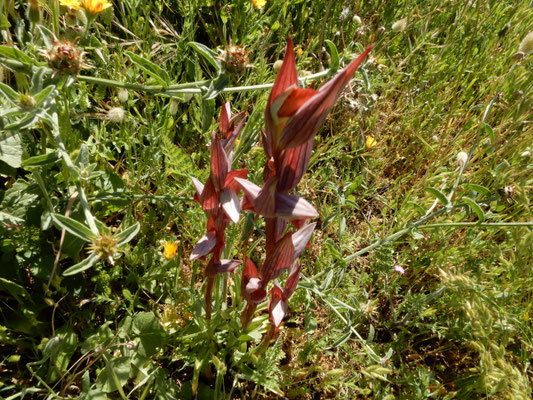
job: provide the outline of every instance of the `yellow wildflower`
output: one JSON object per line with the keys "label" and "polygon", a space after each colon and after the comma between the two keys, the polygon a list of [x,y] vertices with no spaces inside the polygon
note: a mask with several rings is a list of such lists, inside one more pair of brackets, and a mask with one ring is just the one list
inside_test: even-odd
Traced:
{"label": "yellow wildflower", "polygon": [[85,10],[89,14],[97,14],[112,6],[112,4],[107,0],[60,0],[60,4],[69,8],[78,10],[81,9]]}
{"label": "yellow wildflower", "polygon": [[82,8],[80,0],[60,0],[60,5],[67,7],[71,9],[77,10]]}
{"label": "yellow wildflower", "polygon": [[95,14],[99,13],[106,9],[113,6],[112,5],[108,0],[81,0],[82,5],[83,7],[88,13]]}
{"label": "yellow wildflower", "polygon": [[266,0],[252,0],[253,5],[257,8],[260,9],[264,7],[266,3]]}
{"label": "yellow wildflower", "polygon": [[296,51],[298,55],[301,55],[299,56],[303,55],[304,51],[300,48],[299,47]]}
{"label": "yellow wildflower", "polygon": [[368,136],[366,140],[365,146],[369,149],[374,147],[378,144],[377,143],[376,139],[371,136]]}
{"label": "yellow wildflower", "polygon": [[178,245],[174,242],[166,241],[165,240],[163,253],[166,259],[171,259],[175,257],[177,251]]}

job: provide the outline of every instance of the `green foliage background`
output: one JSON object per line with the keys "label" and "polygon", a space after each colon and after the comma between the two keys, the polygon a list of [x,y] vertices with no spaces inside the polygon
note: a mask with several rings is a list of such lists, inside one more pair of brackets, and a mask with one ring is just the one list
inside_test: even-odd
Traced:
{"label": "green foliage background", "polygon": [[[29,22],[26,1],[9,0],[0,4],[2,86],[0,90],[0,398],[160,399],[219,398],[376,398],[380,399],[471,398],[527,399],[531,397],[533,345],[532,252],[533,57],[516,57],[521,41],[533,27],[530,1],[269,1],[260,11],[249,1],[122,0],[98,16],[84,37],[82,15],[70,15],[53,0],[39,0],[42,17],[38,25]],[[216,318],[208,324],[203,317],[203,263],[187,261],[194,244],[205,232],[205,215],[193,201],[192,175],[204,182],[208,177],[210,132],[216,128],[221,104],[230,100],[234,113],[247,109],[248,119],[235,153],[234,166],[250,169],[249,179],[259,183],[265,161],[259,136],[268,89],[248,87],[275,81],[273,64],[282,57],[289,35],[296,44],[298,70],[313,73],[344,65],[370,43],[378,44],[317,135],[310,165],[297,191],[320,211],[319,226],[302,260],[303,274],[278,341],[263,354],[254,350],[267,326],[266,304],[261,307],[250,333],[240,332],[240,276],[220,277],[218,285],[231,281],[227,297],[215,298]],[[52,47],[54,35],[61,40],[78,39],[87,67],[76,78],[51,73],[43,53]],[[93,239],[96,231],[111,235],[126,231],[113,265],[103,257],[79,274],[63,275],[72,266],[88,267],[87,243]],[[226,71],[220,59],[231,45],[245,47],[250,67]],[[242,258],[241,231],[250,218],[245,218],[228,233],[228,258]],[[162,255],[163,241],[178,241],[177,257],[168,260]],[[259,223],[247,250],[256,256],[263,243]],[[114,106],[124,109],[124,120],[114,122],[107,115]],[[456,161],[459,152],[472,153],[464,168]],[[405,17],[405,30],[393,31],[391,26]],[[119,88],[127,89],[128,100],[119,101]],[[36,99],[31,107],[23,105],[26,94]],[[364,146],[369,135],[378,141],[375,147]]]}

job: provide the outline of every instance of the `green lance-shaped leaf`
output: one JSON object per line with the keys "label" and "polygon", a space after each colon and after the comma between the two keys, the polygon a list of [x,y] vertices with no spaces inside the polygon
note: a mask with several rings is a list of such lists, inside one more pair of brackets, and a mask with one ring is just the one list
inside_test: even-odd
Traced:
{"label": "green lance-shaped leaf", "polygon": [[41,103],[49,97],[53,93],[55,89],[55,85],[50,85],[45,88],[38,93],[33,96],[33,97],[36,102],[36,107],[40,106]]}
{"label": "green lance-shaped leaf", "polygon": [[21,166],[25,168],[42,166],[52,164],[56,162],[61,159],[57,151],[51,151],[51,152],[44,154],[28,158],[21,163]]}
{"label": "green lance-shaped leaf", "polygon": [[470,184],[472,183],[468,184],[463,184],[463,186],[478,193],[479,194],[487,196],[489,196],[491,195],[491,191],[487,188],[481,185],[475,184]]}
{"label": "green lance-shaped leaf", "polygon": [[3,83],[0,82],[0,94],[2,94],[6,100],[10,101],[13,105],[18,106],[18,101],[20,97],[20,94],[7,85]]}
{"label": "green lance-shaped leaf", "polygon": [[167,71],[150,61],[131,52],[127,51],[124,53],[129,57],[131,61],[144,71],[149,75],[154,78],[162,85],[166,87],[171,81]]}
{"label": "green lance-shaped leaf", "polygon": [[423,189],[435,197],[445,206],[446,206],[450,203],[449,202],[446,196],[439,190],[435,188],[427,187]]}
{"label": "green lance-shaped leaf", "polygon": [[215,51],[200,43],[194,42],[190,42],[187,44],[203,56],[212,66],[216,68],[217,72],[221,70],[221,65],[220,61],[217,60],[217,54]]}
{"label": "green lance-shaped leaf", "polygon": [[75,236],[85,241],[90,242],[96,238],[96,234],[94,233],[87,227],[81,223],[73,219],[60,214],[55,213],[53,216],[54,221],[63,229],[64,229]]}
{"label": "green lance-shaped leaf", "polygon": [[480,223],[484,221],[485,218],[484,213],[481,207],[472,199],[468,197],[464,196],[461,200],[468,204],[472,210],[477,216]]}
{"label": "green lance-shaped leaf", "polygon": [[140,229],[140,225],[138,221],[136,223],[129,227],[124,230],[115,236],[118,242],[117,245],[119,247],[127,243],[133,239],[136,236]]}
{"label": "green lance-shaped leaf", "polygon": [[213,99],[221,92],[230,84],[230,79],[228,75],[224,73],[222,73],[218,76],[212,81],[210,86],[208,90],[204,96],[207,100]]}
{"label": "green lance-shaped leaf", "polygon": [[3,45],[1,46],[0,47],[0,56],[6,57],[7,58],[16,60],[24,64],[33,64],[33,60],[25,53],[24,52],[13,47],[11,46]]}
{"label": "green lance-shaped leaf", "polygon": [[14,168],[20,167],[23,153],[23,149],[19,133],[17,132],[8,132],[0,135],[0,161],[2,161]]}
{"label": "green lance-shaped leaf", "polygon": [[334,73],[338,70],[339,66],[339,56],[338,51],[336,46],[333,42],[329,40],[324,40],[327,45],[329,49],[330,57],[330,72]]}
{"label": "green lance-shaped leaf", "polygon": [[100,255],[96,253],[91,253],[89,256],[79,263],[72,266],[65,270],[63,273],[64,276],[68,276],[77,274],[88,269],[94,265],[100,258]]}

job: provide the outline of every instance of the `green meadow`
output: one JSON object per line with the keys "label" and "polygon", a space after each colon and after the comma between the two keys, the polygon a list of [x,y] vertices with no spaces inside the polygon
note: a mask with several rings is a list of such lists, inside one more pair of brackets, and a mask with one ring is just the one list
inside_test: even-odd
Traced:
{"label": "green meadow", "polygon": [[[0,399],[310,399],[531,399],[533,384],[533,3],[525,0],[451,0],[445,1],[219,0],[3,0],[0,9]],[[331,101],[330,108],[304,114],[310,123],[321,120],[312,136],[308,126],[287,140],[299,112],[306,113],[330,81],[372,44],[374,48]],[[284,189],[279,158],[304,141],[311,151],[303,177]],[[285,68],[293,52],[298,78],[275,102],[273,85],[290,75]],[[227,171],[247,169],[250,190],[240,179],[223,181]],[[227,109],[234,117],[234,139],[225,138]],[[311,239],[299,233],[308,223],[316,223]],[[272,240],[272,223],[284,220],[279,236]],[[303,150],[289,167],[302,163]],[[289,204],[282,217],[281,199]],[[270,186],[269,167],[277,182]]]}

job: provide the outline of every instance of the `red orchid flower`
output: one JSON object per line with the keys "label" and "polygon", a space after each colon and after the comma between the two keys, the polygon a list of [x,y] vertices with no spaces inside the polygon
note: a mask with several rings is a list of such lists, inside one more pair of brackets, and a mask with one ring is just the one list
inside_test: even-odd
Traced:
{"label": "red orchid flower", "polygon": [[332,107],[361,64],[373,47],[373,45],[367,47],[361,55],[354,60],[343,70],[318,90],[298,87],[298,82],[292,40],[289,39],[284,60],[269,97],[265,111],[265,119],[266,131],[264,137],[267,143],[265,147],[269,149],[274,160],[274,173],[279,176],[278,191],[288,191],[294,188],[303,176],[309,160],[314,137]]}
{"label": "red orchid flower", "polygon": [[207,232],[197,243],[189,259],[205,259],[209,254],[213,254],[206,267],[207,282],[205,299],[206,303],[206,318],[210,319],[212,290],[216,274],[227,272],[233,273],[235,269],[242,262],[235,260],[225,260],[221,259],[225,244],[225,230],[230,222],[238,223],[241,208],[238,194],[241,189],[235,178],[245,178],[247,174],[247,169],[231,170],[232,158],[232,151],[235,140],[245,124],[244,112],[232,117],[230,103],[225,103],[222,108],[219,127],[220,135],[212,131],[210,171],[210,175],[205,185],[192,176],[192,180],[196,191],[194,199],[201,204],[202,208],[209,216],[207,224]]}
{"label": "red orchid flower", "polygon": [[[253,261],[247,259],[243,272],[242,285],[242,293],[248,303],[241,320],[246,329],[257,304],[266,297],[266,291],[269,281],[274,280],[268,308],[272,328],[267,341],[274,337],[287,309],[287,301],[294,291],[299,278],[300,266],[297,260],[307,245],[316,224],[306,225],[306,221],[319,215],[312,205],[305,200],[289,193],[300,181],[308,165],[315,135],[337,99],[373,46],[369,46],[359,57],[318,90],[298,87],[298,81],[292,40],[289,39],[284,60],[269,97],[265,111],[265,131],[261,131],[264,150],[268,160],[263,174],[264,184],[262,188],[243,178],[238,177],[234,179],[244,191],[243,207],[265,217],[266,245],[266,258],[259,273]],[[289,274],[282,291],[277,280],[281,273],[289,268]],[[283,235],[288,221],[292,222],[297,231]]]}

